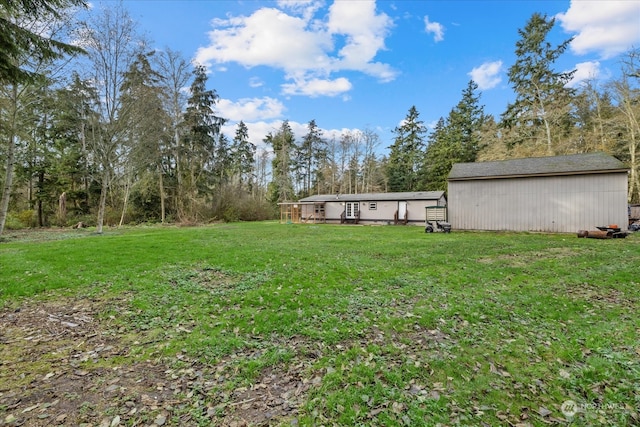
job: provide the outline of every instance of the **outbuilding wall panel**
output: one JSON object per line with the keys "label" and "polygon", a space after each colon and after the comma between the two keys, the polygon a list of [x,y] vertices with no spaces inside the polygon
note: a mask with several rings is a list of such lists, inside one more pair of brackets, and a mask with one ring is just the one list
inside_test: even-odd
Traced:
{"label": "outbuilding wall panel", "polygon": [[623,227],[627,224],[627,175],[623,173],[602,173],[603,174],[489,179],[450,181],[448,185],[448,198],[450,221],[454,229],[565,232],[574,232],[580,229],[593,229],[597,226],[615,223]]}

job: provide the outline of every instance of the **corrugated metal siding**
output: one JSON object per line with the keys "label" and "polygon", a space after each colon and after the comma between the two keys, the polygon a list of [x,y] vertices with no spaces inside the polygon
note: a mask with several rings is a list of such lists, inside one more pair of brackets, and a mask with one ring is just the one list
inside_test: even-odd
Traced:
{"label": "corrugated metal siding", "polygon": [[483,180],[450,181],[448,185],[449,219],[454,229],[565,232],[574,232],[581,229],[592,230],[597,226],[615,223],[625,228],[627,223],[627,173],[614,174],[603,174]]}

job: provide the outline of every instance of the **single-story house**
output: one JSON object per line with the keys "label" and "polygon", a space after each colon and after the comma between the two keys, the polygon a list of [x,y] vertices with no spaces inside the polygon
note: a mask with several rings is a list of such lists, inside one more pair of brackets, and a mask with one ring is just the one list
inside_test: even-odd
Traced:
{"label": "single-story house", "polygon": [[431,206],[446,206],[447,202],[444,191],[422,191],[415,192],[372,193],[352,194],[316,195],[304,198],[296,202],[288,202],[280,203],[281,213],[281,222],[324,223],[379,224],[408,224],[425,226],[425,208]]}
{"label": "single-story house", "polygon": [[483,162],[454,164],[448,178],[448,189],[447,193],[449,220],[453,229],[474,230],[501,230],[557,232],[575,232],[579,230],[592,230],[596,227],[616,224],[625,228],[628,221],[627,191],[628,187],[628,170],[621,161],[605,153],[582,154]]}

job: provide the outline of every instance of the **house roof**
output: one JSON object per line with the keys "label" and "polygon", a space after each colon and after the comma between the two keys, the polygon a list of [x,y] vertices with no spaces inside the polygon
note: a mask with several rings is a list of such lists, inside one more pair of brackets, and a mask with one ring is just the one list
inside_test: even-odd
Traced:
{"label": "house roof", "polygon": [[467,163],[457,163],[453,165],[448,177],[449,181],[462,180],[536,176],[569,175],[614,172],[624,172],[628,170],[621,161],[605,153],[590,153],[586,154],[580,154],[546,157],[526,158],[498,161]]}
{"label": "house roof", "polygon": [[300,202],[319,202],[342,201],[384,201],[407,200],[437,200],[444,196],[444,191],[423,191],[421,192],[402,192],[380,193],[343,194],[334,194],[316,195],[300,199]]}

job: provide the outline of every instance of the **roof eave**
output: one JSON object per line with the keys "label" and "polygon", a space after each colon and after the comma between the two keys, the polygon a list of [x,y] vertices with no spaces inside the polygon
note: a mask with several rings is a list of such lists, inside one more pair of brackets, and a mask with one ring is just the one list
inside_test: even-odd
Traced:
{"label": "roof eave", "polygon": [[472,176],[448,178],[448,181],[482,180],[497,179],[522,178],[529,177],[544,177],[557,176],[580,175],[602,174],[611,173],[628,173],[629,169],[627,168],[622,168],[618,169],[594,170],[559,172],[540,173],[532,174],[497,175],[481,176]]}

